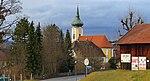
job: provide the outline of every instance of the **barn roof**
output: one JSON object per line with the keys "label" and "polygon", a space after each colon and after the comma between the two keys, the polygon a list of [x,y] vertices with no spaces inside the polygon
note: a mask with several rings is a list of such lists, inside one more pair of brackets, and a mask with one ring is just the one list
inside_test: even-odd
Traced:
{"label": "barn roof", "polygon": [[127,33],[121,38],[118,40],[117,44],[145,44],[150,43],[150,24],[139,24],[134,27]]}
{"label": "barn roof", "polygon": [[83,41],[87,40],[92,42],[100,48],[113,48],[113,47],[108,40],[105,35],[97,35],[93,36],[81,36],[79,37],[79,41]]}

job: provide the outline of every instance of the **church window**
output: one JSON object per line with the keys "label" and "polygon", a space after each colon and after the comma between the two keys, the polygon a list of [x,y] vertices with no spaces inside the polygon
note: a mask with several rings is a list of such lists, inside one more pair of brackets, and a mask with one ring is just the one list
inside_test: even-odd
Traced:
{"label": "church window", "polygon": [[75,34],[73,34],[73,39],[75,39]]}
{"label": "church window", "polygon": [[81,34],[78,35],[81,36]]}

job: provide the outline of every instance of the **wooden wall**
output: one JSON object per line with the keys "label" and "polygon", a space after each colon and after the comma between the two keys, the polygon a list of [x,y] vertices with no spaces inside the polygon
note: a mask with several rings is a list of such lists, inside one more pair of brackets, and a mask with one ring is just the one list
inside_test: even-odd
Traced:
{"label": "wooden wall", "polygon": [[[125,53],[130,54],[131,54],[131,57],[135,56],[136,57],[143,56],[147,58],[147,60],[150,60],[150,44],[129,44],[127,45],[120,45],[120,54],[127,54]],[[121,68],[124,69],[131,69],[131,63],[121,63]],[[148,63],[147,64],[147,69],[150,69],[150,62]]]}

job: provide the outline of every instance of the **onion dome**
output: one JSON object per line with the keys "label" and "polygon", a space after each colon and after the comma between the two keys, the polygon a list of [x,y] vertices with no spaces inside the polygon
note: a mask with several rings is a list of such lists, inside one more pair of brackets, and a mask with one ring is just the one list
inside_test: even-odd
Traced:
{"label": "onion dome", "polygon": [[72,26],[82,27],[83,25],[83,23],[80,19],[78,5],[77,8],[77,13],[75,18],[73,22],[72,21]]}

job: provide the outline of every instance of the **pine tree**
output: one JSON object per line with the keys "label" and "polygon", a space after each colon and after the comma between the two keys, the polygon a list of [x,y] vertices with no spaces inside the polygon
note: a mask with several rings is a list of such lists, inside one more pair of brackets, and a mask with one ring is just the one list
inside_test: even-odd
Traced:
{"label": "pine tree", "polygon": [[29,26],[29,22],[27,18],[24,18],[20,20],[16,26],[14,33],[13,39],[16,43],[19,42],[26,44],[27,43],[28,31]]}
{"label": "pine tree", "polygon": [[59,70],[60,72],[64,72],[65,70],[66,59],[65,50],[65,46],[64,35],[61,29],[60,36],[60,41],[61,39],[60,43],[61,47],[62,54],[61,52],[61,57],[58,59],[62,60],[58,63],[60,63],[60,69]]}
{"label": "pine tree", "polygon": [[66,52],[67,51],[71,49],[71,38],[69,30],[67,28],[65,40],[66,46],[66,50],[67,48]]}
{"label": "pine tree", "polygon": [[[17,68],[12,71],[13,73],[13,71],[18,73],[19,72],[23,74],[24,73],[25,65],[25,58],[27,45],[25,44],[27,44],[27,40],[28,34],[29,23],[27,18],[24,18],[20,20],[16,25],[16,26],[13,36],[14,43],[13,44],[10,52],[11,52],[9,57],[10,65],[13,65],[11,66]],[[19,55],[19,59],[18,57]]]}
{"label": "pine tree", "polygon": [[36,65],[36,60],[35,57],[36,59],[35,46],[35,41],[36,43],[35,39],[35,35],[33,34],[35,34],[34,30],[35,30],[33,25],[34,25],[33,21],[32,21],[29,27],[28,34],[28,38],[27,49],[26,62],[26,67],[28,72],[33,74],[34,76],[36,73],[36,68],[37,70]]}
{"label": "pine tree", "polygon": [[36,67],[37,71],[36,69],[36,74],[40,74],[42,69],[42,35],[40,25],[40,23],[39,23],[35,32],[35,42],[36,40],[35,44],[35,48],[36,58],[35,57],[36,63]]}
{"label": "pine tree", "polygon": [[[20,73],[24,74],[26,69],[27,74],[25,75],[31,75],[29,74],[27,73],[31,73],[34,75],[32,76],[40,74],[41,70],[42,62],[41,62],[42,57],[41,53],[42,47],[42,36],[40,27],[40,23],[38,26],[36,30],[35,32],[35,30],[33,25],[34,25],[33,21],[32,20],[31,25],[28,21],[28,19],[24,18],[20,20],[16,26],[14,33],[14,34],[13,38],[14,42],[12,46],[10,58],[9,57],[10,63],[9,61],[10,65],[11,65],[17,68],[16,70],[20,70],[17,72],[22,72]],[[19,56],[20,58],[17,57]]]}
{"label": "pine tree", "polygon": [[74,67],[74,60],[72,56],[74,56],[72,54],[72,50],[71,45],[72,47],[71,41],[71,37],[69,31],[70,30],[67,30],[65,40],[65,51],[67,59],[66,62],[66,69],[67,71],[70,70],[72,71]]}

